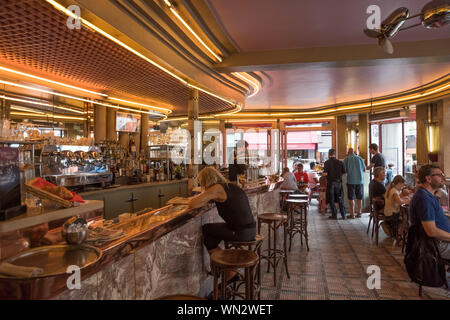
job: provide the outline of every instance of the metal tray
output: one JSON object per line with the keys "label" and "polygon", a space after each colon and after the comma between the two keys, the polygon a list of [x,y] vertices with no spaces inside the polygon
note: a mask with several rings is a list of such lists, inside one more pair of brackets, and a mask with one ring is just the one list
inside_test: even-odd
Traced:
{"label": "metal tray", "polygon": [[[22,252],[15,256],[9,258],[4,261],[14,265],[28,267],[38,267],[44,270],[42,274],[32,278],[41,278],[66,274],[68,266],[73,265],[78,266],[81,270],[97,262],[102,256],[102,251],[96,247],[85,245],[78,246],[72,245],[55,245],[51,246],[45,246],[32,249]],[[0,278],[21,279],[19,278],[0,274]]]}

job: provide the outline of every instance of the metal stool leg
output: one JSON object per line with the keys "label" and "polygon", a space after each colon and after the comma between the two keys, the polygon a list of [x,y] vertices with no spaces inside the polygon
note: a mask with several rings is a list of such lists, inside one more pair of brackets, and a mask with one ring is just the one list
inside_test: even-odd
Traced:
{"label": "metal stool leg", "polygon": [[287,234],[286,230],[287,222],[283,223],[284,237],[284,244],[283,242],[284,248],[284,261],[287,277],[290,278],[289,271],[288,272],[287,257],[287,240],[286,238]]}

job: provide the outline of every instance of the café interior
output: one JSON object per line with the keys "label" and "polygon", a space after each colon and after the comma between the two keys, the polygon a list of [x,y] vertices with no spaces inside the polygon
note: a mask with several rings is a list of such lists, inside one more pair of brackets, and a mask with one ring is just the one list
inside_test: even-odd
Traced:
{"label": "caf\u00e9 interior", "polygon": [[[376,300],[449,299],[449,288],[420,285],[411,280],[404,263],[408,224],[408,206],[401,207],[405,232],[390,236],[383,229],[383,215],[374,211],[368,188],[374,172],[364,170],[361,218],[329,220],[325,189],[321,177],[331,148],[342,162],[351,148],[369,166],[371,161],[370,144],[377,144],[393,177],[401,175],[412,191],[417,185],[417,172],[422,165],[437,164],[446,176],[450,176],[450,111],[450,1],[379,0],[375,6],[369,1],[239,0],[0,0],[0,299],[107,300],[203,299],[286,300]],[[189,208],[185,199],[202,192],[197,180],[198,172],[211,165],[244,190],[259,230],[255,240],[244,244],[223,243],[230,255],[217,260],[210,258],[202,240],[202,225],[222,221],[213,202],[196,209]],[[294,194],[284,187],[283,170],[296,171],[298,164],[321,180],[305,194]],[[245,147],[249,159],[240,175],[231,177],[230,158]],[[229,268],[239,270],[238,280],[223,287],[218,282]],[[69,286],[70,265],[80,270],[80,285]],[[444,179],[443,190],[447,197],[442,207],[448,218],[448,179]],[[343,187],[344,206],[349,209],[347,187]]]}

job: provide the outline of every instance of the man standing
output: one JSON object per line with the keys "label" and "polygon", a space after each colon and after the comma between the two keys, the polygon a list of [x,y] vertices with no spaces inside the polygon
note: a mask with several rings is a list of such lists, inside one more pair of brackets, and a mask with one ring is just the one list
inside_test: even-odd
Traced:
{"label": "man standing", "polygon": [[411,225],[416,225],[421,224],[428,237],[437,239],[439,250],[443,259],[450,259],[450,224],[448,218],[444,215],[443,210],[439,203],[438,199],[433,195],[438,189],[443,187],[445,176],[440,168],[434,165],[424,165],[419,169],[418,176],[420,186],[411,200],[409,213]]}
{"label": "man standing", "polygon": [[381,167],[386,168],[386,161],[384,156],[382,153],[378,152],[378,145],[374,143],[373,143],[369,145],[369,150],[372,155],[373,155],[371,160],[370,161],[370,165],[366,168],[369,170],[376,167]]}
{"label": "man standing", "polygon": [[350,212],[349,219],[354,219],[354,200],[356,197],[357,210],[356,212],[359,219],[361,217],[362,205],[363,194],[364,188],[364,174],[365,168],[364,160],[359,156],[355,154],[353,148],[349,148],[348,152],[348,156],[344,160],[344,167],[347,174],[347,194],[349,202]]}
{"label": "man standing", "polygon": [[328,218],[337,220],[337,210],[334,202],[339,202],[339,206],[341,215],[343,220],[347,219],[343,200],[342,176],[345,172],[344,164],[336,158],[336,152],[334,149],[330,149],[328,154],[329,158],[324,165],[324,171],[323,175],[325,175],[327,179],[327,201],[330,205],[330,207],[333,215]]}

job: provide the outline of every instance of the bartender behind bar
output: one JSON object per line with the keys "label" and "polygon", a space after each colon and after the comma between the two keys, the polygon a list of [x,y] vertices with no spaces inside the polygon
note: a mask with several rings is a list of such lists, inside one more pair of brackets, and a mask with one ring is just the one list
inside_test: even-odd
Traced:
{"label": "bartender behind bar", "polygon": [[[237,146],[241,145],[245,142],[245,153],[239,152],[242,148],[238,147],[234,150],[234,154],[233,161],[229,166],[229,181],[233,183],[237,182],[238,175],[245,174],[249,163],[249,154],[248,149],[249,145],[247,141],[241,140],[237,142]],[[243,159],[245,163],[241,163],[242,161]]]}

